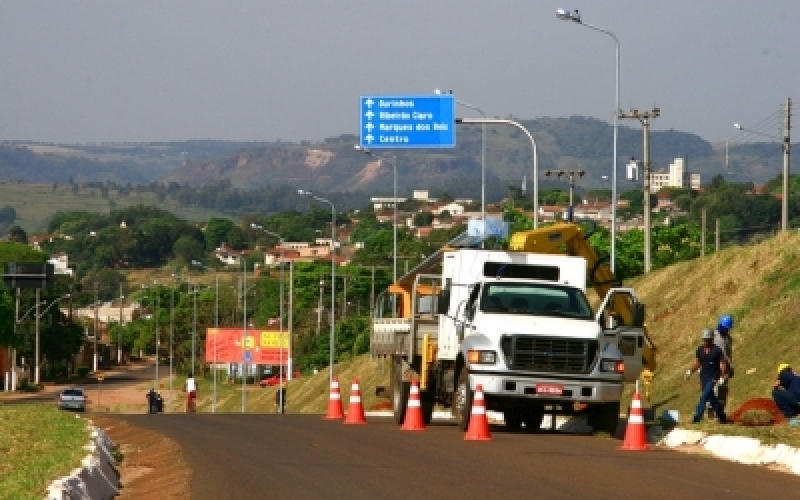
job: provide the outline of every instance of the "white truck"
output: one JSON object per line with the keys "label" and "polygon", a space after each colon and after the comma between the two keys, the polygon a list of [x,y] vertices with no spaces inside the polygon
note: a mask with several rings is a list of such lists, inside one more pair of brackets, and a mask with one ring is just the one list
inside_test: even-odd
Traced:
{"label": "white truck", "polygon": [[[487,409],[503,412],[506,425],[513,429],[539,429],[546,410],[566,414],[585,413],[593,429],[613,433],[617,427],[623,383],[635,381],[642,371],[646,336],[643,326],[645,310],[632,289],[611,286],[594,312],[586,296],[587,259],[583,257],[515,251],[460,249],[443,250],[440,255],[391,286],[377,304],[372,323],[371,354],[391,357],[390,392],[396,422],[403,422],[411,377],[419,377],[424,417],[429,421],[436,403],[449,407],[462,430],[468,426],[474,390],[479,383],[483,387]],[[440,265],[439,273],[424,273]],[[624,308],[629,314],[618,314]]]}

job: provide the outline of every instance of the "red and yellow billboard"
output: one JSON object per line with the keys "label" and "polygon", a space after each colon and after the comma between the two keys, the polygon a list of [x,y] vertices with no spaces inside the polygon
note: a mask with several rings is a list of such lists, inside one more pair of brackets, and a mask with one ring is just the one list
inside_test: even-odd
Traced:
{"label": "red and yellow billboard", "polygon": [[283,364],[287,364],[289,341],[289,333],[272,330],[220,328],[208,328],[206,338],[205,361],[211,363],[238,363],[245,361],[249,363],[273,365]]}

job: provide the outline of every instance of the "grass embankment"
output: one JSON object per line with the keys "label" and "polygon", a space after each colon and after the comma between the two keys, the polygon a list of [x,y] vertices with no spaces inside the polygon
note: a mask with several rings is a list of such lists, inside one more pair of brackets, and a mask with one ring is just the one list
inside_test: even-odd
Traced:
{"label": "grass embankment", "polygon": [[[339,380],[343,405],[346,411],[353,379],[357,377],[365,410],[369,410],[388,399],[375,397],[375,387],[389,385],[389,365],[387,360],[371,360],[368,354],[337,364],[335,372]],[[329,395],[328,370],[323,370],[316,374],[287,382],[286,407],[287,413],[316,413],[321,414],[326,413]],[[216,411],[220,413],[239,413],[242,409],[242,388],[241,383],[232,384],[225,381],[225,374],[221,371],[218,376]],[[246,413],[272,413],[276,411],[275,399],[277,387],[262,387],[250,384],[246,388]],[[172,384],[174,397],[171,397],[168,378],[162,379],[161,393],[165,400],[165,411],[170,412],[184,412],[185,394],[181,391],[186,377],[176,376]],[[198,379],[198,412],[212,412],[213,377],[209,375]],[[146,412],[144,396],[150,385],[145,384],[140,387],[142,394],[142,403],[134,405],[116,405],[107,409],[112,412]]]}
{"label": "grass embankment", "polygon": [[55,479],[66,475],[80,464],[80,460],[88,453],[82,447],[89,442],[89,434],[85,420],[70,413],[60,411],[53,406],[37,404],[0,405],[0,426],[3,430],[0,434],[0,499],[13,499],[44,498],[48,484]]}
{"label": "grass embankment", "polygon": [[3,205],[15,207],[17,218],[14,223],[29,232],[43,231],[51,218],[57,212],[86,211],[92,213],[108,214],[112,208],[119,209],[136,205],[154,206],[170,212],[179,217],[192,221],[205,221],[213,217],[226,217],[221,213],[197,207],[186,207],[169,198],[160,203],[155,193],[147,192],[141,193],[133,192],[126,196],[113,189],[108,191],[108,198],[103,198],[100,189],[80,187],[76,192],[69,184],[58,184],[54,190],[53,184],[37,184],[2,182],[0,186],[0,199]]}
{"label": "grass embankment", "polygon": [[[680,411],[682,425],[689,422],[699,395],[699,382],[696,374],[688,381],[684,381],[683,374],[693,361],[696,347],[700,344],[700,332],[705,327],[715,327],[717,319],[723,313],[732,313],[735,319],[733,334],[736,375],[731,381],[728,411],[732,412],[749,399],[761,397],[770,398],[778,362],[790,362],[800,373],[800,233],[790,231],[753,246],[728,248],[715,255],[677,264],[635,280],[631,284],[648,307],[647,314],[650,334],[658,348],[658,364],[650,401],[658,416],[664,409],[676,409]],[[800,430],[784,426],[772,428],[750,428],[738,426],[718,426],[706,423],[696,426],[704,430],[757,437],[770,442],[781,442],[800,447]]]}

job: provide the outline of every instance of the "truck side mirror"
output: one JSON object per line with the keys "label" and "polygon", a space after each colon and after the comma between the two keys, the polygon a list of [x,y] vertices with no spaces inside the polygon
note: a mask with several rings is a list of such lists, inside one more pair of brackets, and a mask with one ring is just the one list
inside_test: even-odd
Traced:
{"label": "truck side mirror", "polygon": [[644,327],[646,309],[644,304],[639,302],[635,302],[633,306],[633,326],[639,328]]}
{"label": "truck side mirror", "polygon": [[440,292],[437,298],[437,308],[436,312],[439,314],[445,314],[448,312],[450,299],[450,289],[445,289]]}

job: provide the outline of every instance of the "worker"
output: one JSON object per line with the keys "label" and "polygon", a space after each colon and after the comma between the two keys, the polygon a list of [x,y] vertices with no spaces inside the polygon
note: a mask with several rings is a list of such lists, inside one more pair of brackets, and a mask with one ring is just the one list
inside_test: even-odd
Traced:
{"label": "worker", "polygon": [[197,389],[197,385],[192,373],[191,372],[186,380],[184,389],[187,394],[186,413],[195,412],[196,408]]}
{"label": "worker", "polygon": [[687,381],[692,374],[699,369],[701,393],[692,422],[696,423],[701,422],[707,403],[710,403],[718,418],[719,423],[727,424],[727,417],[715,394],[715,387],[726,384],[727,374],[727,365],[722,350],[714,344],[714,331],[706,327],[702,332],[701,336],[703,344],[696,349],[696,359],[693,364],[685,373],[684,377]]}
{"label": "worker", "polygon": [[[723,410],[725,410],[730,388],[730,380],[734,375],[734,369],[732,361],[733,354],[732,349],[733,340],[730,334],[734,324],[733,316],[726,313],[719,317],[717,327],[714,333],[714,344],[718,346],[722,351],[726,361],[728,368],[726,383],[721,385],[717,385],[715,389],[715,394]],[[709,417],[714,417],[714,411],[709,406],[708,411]]]}
{"label": "worker", "polygon": [[800,424],[800,419],[796,418],[800,413],[800,376],[794,374],[789,364],[785,363],[781,363],[778,367],[778,377],[775,382],[772,394],[773,399],[783,415],[790,420],[790,425],[795,425]]}

